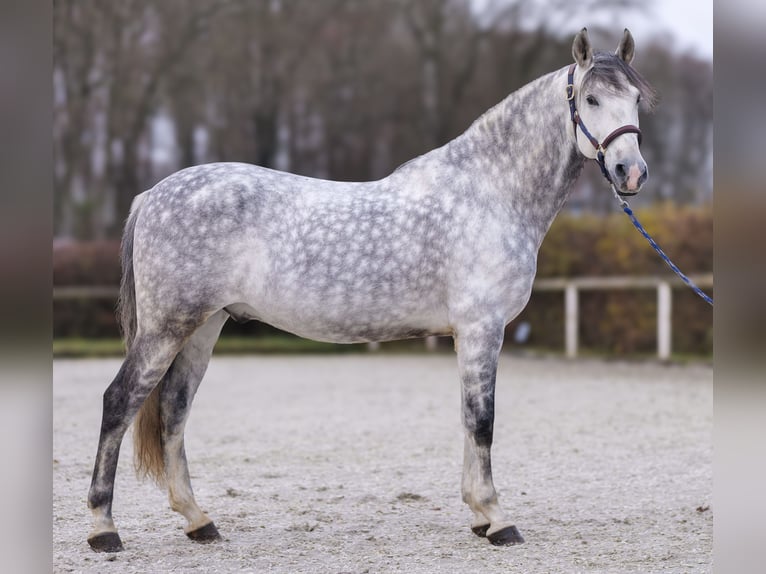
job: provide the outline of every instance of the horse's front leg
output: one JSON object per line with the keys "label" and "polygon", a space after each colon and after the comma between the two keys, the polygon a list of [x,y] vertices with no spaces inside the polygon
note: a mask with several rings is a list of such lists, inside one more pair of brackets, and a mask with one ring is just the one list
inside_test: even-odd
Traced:
{"label": "horse's front leg", "polygon": [[492,544],[499,545],[519,544],[524,541],[517,529],[508,519],[499,502],[492,478],[490,454],[493,436],[495,381],[499,353],[503,342],[504,325],[486,324],[462,328],[456,332],[456,344],[462,388],[462,412],[465,435],[464,464],[462,479],[462,497],[474,513],[474,519],[471,526],[473,532],[480,536],[486,536]]}

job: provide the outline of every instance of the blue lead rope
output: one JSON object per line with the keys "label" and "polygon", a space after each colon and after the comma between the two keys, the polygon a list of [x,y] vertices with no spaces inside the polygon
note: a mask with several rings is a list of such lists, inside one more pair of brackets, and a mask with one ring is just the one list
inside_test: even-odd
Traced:
{"label": "blue lead rope", "polygon": [[706,294],[677,267],[669,258],[643,227],[634,214],[627,201],[623,200],[618,197],[623,210],[628,216],[636,228],[648,241],[670,268],[697,294],[713,307],[713,299]]}

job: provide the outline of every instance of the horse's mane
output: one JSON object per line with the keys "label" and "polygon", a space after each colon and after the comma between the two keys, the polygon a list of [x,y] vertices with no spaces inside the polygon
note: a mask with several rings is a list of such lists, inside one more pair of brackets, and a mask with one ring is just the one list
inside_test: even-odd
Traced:
{"label": "horse's mane", "polygon": [[583,87],[594,81],[602,82],[618,92],[625,92],[624,79],[627,78],[628,82],[639,90],[642,105],[647,109],[651,109],[657,104],[657,94],[655,90],[644,77],[622,59],[612,53],[604,52],[595,52],[593,58],[593,65],[586,73],[583,80]]}

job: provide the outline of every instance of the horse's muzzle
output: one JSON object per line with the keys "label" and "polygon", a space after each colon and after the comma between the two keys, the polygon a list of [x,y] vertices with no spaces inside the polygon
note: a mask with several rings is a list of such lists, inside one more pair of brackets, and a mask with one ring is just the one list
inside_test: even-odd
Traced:
{"label": "horse's muzzle", "polygon": [[642,161],[630,162],[618,162],[614,167],[612,175],[613,182],[621,195],[636,195],[649,176],[646,164]]}

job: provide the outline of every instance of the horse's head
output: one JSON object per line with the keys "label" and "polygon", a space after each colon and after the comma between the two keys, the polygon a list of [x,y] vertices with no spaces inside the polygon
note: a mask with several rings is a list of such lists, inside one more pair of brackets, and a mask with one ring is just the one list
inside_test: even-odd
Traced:
{"label": "horse's head", "polygon": [[586,29],[582,29],[574,39],[572,51],[576,64],[570,70],[572,88],[568,92],[571,116],[574,123],[578,149],[582,154],[601,163],[605,175],[622,195],[636,194],[647,178],[648,172],[646,164],[639,150],[640,138],[638,114],[639,105],[652,106],[655,98],[654,90],[630,65],[634,55],[634,42],[631,33],[626,29],[615,53],[593,52]]}

